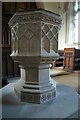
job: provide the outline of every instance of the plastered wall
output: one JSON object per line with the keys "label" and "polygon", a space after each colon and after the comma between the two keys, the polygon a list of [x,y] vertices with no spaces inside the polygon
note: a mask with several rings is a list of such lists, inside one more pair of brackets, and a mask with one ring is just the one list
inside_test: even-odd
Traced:
{"label": "plastered wall", "polygon": [[[58,49],[63,50],[65,49],[63,48],[68,48],[72,47],[79,48],[80,46],[79,44],[71,44],[72,39],[73,39],[71,35],[71,32],[66,29],[68,29],[69,19],[68,21],[69,15],[68,17],[66,12],[64,12],[64,4],[62,1],[60,4],[61,9],[60,10],[58,9],[59,3],[57,2],[44,2],[44,9],[49,10],[53,12],[58,13],[62,15],[62,23],[61,28],[59,32],[58,43]],[[73,30],[72,28],[71,30]],[[69,8],[68,9],[69,11]],[[71,14],[72,16],[72,13]]]}

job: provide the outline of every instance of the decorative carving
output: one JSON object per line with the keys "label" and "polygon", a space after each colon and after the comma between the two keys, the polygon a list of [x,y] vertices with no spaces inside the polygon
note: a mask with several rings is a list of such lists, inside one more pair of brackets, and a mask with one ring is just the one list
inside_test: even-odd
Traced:
{"label": "decorative carving", "polygon": [[44,93],[41,97],[41,101],[42,103],[46,101],[46,95]]}
{"label": "decorative carving", "polygon": [[47,100],[51,99],[52,97],[51,93],[48,93],[47,96]]}
{"label": "decorative carving", "polygon": [[50,50],[50,41],[46,36],[44,37],[42,43],[43,41],[43,47],[49,54]]}
{"label": "decorative carving", "polygon": [[37,49],[37,44],[40,44],[38,43],[40,40],[40,22],[34,22],[30,23],[23,23],[19,24],[19,29],[20,27],[19,32],[19,51],[20,55],[22,52],[23,54],[25,50],[25,53],[27,53],[31,54],[37,52],[35,51],[39,49],[38,47]]}
{"label": "decorative carving", "polygon": [[55,47],[59,45],[57,45],[58,43],[58,26],[57,25],[55,26],[49,23],[46,23],[42,22],[42,28],[41,26],[42,36],[42,49],[44,49],[48,52],[50,52],[50,49],[53,50],[57,51],[57,47]]}
{"label": "decorative carving", "polygon": [[50,49],[55,51],[56,53],[57,51],[58,47],[57,49],[58,43],[58,42],[55,38],[55,37],[51,39],[50,44]]}
{"label": "decorative carving", "polygon": [[[39,10],[36,12],[35,10],[34,13],[32,11],[24,12],[24,15],[22,11],[22,13],[15,13],[14,15],[15,19],[12,20],[11,18],[11,22],[8,23],[11,25],[11,26],[16,23],[22,22],[26,22],[37,21],[41,21],[51,23],[56,25],[57,24],[61,24],[61,19],[59,15],[58,14],[54,14],[51,12],[50,11],[48,15],[47,12],[48,11],[43,10]],[[41,13],[42,11],[43,13],[44,14]]]}
{"label": "decorative carving", "polygon": [[20,97],[21,101],[23,101],[35,103],[42,103],[50,100],[54,98],[56,93],[56,87],[55,82],[51,83],[49,73],[49,69],[51,61],[53,61],[53,59],[58,57],[57,53],[54,50],[56,45],[54,46],[50,46],[52,41],[52,45],[54,45],[55,39],[57,42],[57,38],[56,36],[58,32],[58,27],[61,22],[60,16],[44,10],[38,10],[40,11],[35,10],[37,11],[21,12],[15,13],[11,20],[10,19],[9,25],[11,26],[13,46],[13,51],[15,51],[13,55],[13,53],[11,54],[12,58],[18,62],[19,62],[21,71],[21,79],[15,84],[14,88],[18,96]]}
{"label": "decorative carving", "polygon": [[11,31],[12,39],[12,52],[16,52],[17,48],[17,42],[16,42],[18,39],[18,35],[17,34],[18,30],[18,26],[17,25],[13,27],[12,27]]}

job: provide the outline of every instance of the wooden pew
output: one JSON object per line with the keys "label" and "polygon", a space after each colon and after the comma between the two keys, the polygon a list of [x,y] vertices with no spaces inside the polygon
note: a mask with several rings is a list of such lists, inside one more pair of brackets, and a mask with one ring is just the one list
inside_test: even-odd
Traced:
{"label": "wooden pew", "polygon": [[65,70],[71,72],[76,69],[77,69],[77,66],[79,70],[80,66],[80,50],[79,49],[71,48],[64,48],[64,55],[63,68]]}

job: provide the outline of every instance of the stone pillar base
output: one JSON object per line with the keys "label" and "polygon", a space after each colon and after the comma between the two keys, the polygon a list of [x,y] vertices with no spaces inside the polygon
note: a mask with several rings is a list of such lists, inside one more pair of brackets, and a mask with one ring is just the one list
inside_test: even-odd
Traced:
{"label": "stone pillar base", "polygon": [[[21,82],[20,80],[14,87],[14,91],[15,91],[17,95],[20,99],[22,102],[35,103],[41,103],[48,102],[50,100],[54,99],[56,95],[56,89],[53,87],[47,89],[42,91],[42,90],[39,89],[39,85],[33,85],[36,86],[32,88],[34,89],[31,88],[31,89],[23,87],[27,84],[26,83],[23,85],[21,87],[19,82]],[[38,87],[37,89],[35,88]]]}
{"label": "stone pillar base", "polygon": [[41,64],[41,65],[35,67],[31,65],[32,66],[27,66],[25,69],[21,68],[21,80],[20,80],[15,84],[14,89],[17,94],[19,97],[21,101],[31,103],[41,103],[46,102],[50,100],[54,99],[54,98],[56,94],[56,84],[54,80],[48,80],[50,79],[49,74],[49,64],[44,64],[46,65]]}

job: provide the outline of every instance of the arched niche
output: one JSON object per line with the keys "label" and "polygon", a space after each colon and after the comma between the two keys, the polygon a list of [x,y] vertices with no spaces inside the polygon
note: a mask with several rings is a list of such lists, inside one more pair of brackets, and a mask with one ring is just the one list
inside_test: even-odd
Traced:
{"label": "arched niche", "polygon": [[12,42],[11,47],[12,45],[11,49],[12,47],[12,52],[16,52],[16,33],[14,28],[11,29],[12,40],[11,40]]}
{"label": "arched niche", "polygon": [[23,35],[21,38],[20,40],[19,38],[18,45],[19,54],[23,54],[24,52],[25,55],[29,54],[29,39],[27,39],[26,35]]}
{"label": "arched niche", "polygon": [[47,37],[46,35],[42,41],[42,42],[43,47],[41,48],[45,49],[49,54],[50,52],[50,41]]}
{"label": "arched niche", "polygon": [[55,51],[56,53],[58,49],[58,39],[57,41],[55,37],[51,39],[50,44],[50,49]]}
{"label": "arched niche", "polygon": [[37,39],[34,35],[29,41],[29,53],[36,53],[37,51],[37,45],[38,47],[37,43]]}

